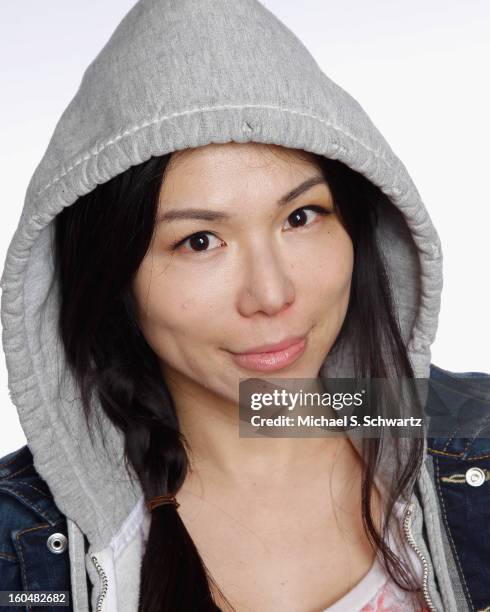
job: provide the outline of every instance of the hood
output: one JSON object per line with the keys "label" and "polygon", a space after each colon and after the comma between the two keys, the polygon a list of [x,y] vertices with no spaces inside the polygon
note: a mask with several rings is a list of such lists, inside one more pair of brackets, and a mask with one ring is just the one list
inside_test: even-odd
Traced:
{"label": "hood", "polygon": [[[299,149],[337,159],[365,176],[389,197],[394,206],[383,214],[378,230],[392,280],[398,316],[416,376],[429,377],[430,347],[436,332],[442,283],[440,242],[430,218],[409,173],[358,103],[324,74],[305,47],[286,26],[255,0],[141,0],[130,10],[83,75],[80,86],[58,122],[45,153],[29,183],[20,220],[8,250],[1,281],[2,292],[1,311],[9,388],[34,459],[35,467],[48,484],[60,510],[86,535],[93,548],[104,548],[120,528],[141,496],[139,485],[129,479],[124,467],[122,438],[105,416],[100,413],[100,431],[104,430],[105,448],[98,433],[91,442],[87,434],[83,413],[67,368],[57,329],[58,302],[57,283],[54,276],[53,221],[57,214],[84,194],[136,164],[173,151],[215,143],[255,141]],[[325,366],[330,375],[350,375],[348,358],[341,363],[328,356]]]}

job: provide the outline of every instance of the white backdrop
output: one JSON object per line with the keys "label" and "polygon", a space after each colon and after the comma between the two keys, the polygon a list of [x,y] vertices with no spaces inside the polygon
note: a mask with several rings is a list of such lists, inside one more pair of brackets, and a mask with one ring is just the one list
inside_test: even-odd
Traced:
{"label": "white backdrop", "polygon": [[[455,371],[476,370],[490,372],[489,331],[490,294],[488,266],[490,262],[489,222],[490,192],[488,186],[490,127],[488,112],[490,105],[489,67],[490,49],[490,3],[486,0],[375,0],[345,0],[334,2],[326,0],[264,0],[264,4],[298,35],[327,74],[360,102],[408,169],[419,190],[442,240],[444,259],[444,286],[438,335],[433,347],[433,363]],[[83,72],[135,1],[131,0],[86,0],[82,3],[61,0],[12,2],[4,0],[0,28],[0,75],[3,94],[0,99],[2,122],[0,165],[3,197],[0,230],[0,257],[2,269],[6,250],[18,222],[28,181],[44,153],[58,118],[76,92]],[[0,356],[0,457],[26,443],[14,407],[9,399],[4,354]]]}

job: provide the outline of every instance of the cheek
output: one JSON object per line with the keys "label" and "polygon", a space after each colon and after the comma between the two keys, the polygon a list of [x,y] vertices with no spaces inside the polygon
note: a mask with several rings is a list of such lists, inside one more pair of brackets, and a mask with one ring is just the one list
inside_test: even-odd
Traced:
{"label": "cheek", "polygon": [[331,229],[313,245],[308,260],[315,263],[306,267],[303,265],[295,266],[296,270],[295,274],[297,282],[304,294],[310,296],[310,300],[316,301],[317,306],[323,310],[336,306],[341,309],[347,309],[353,266],[353,245],[346,231],[340,226]]}
{"label": "cheek", "polygon": [[[163,352],[183,352],[191,339],[194,344],[206,339],[206,336],[212,335],[213,314],[220,308],[216,300],[220,292],[213,291],[212,287],[205,286],[193,277],[180,274],[169,266],[160,271],[155,262],[147,261],[142,264],[133,284],[133,294],[138,305],[139,320],[148,343],[163,357]],[[203,320],[208,323],[203,326]]]}

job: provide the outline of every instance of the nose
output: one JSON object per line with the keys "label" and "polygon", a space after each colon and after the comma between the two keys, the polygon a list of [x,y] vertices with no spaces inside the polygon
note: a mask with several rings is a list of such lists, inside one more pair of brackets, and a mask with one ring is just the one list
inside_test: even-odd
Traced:
{"label": "nose", "polygon": [[257,312],[273,315],[278,313],[285,309],[294,302],[295,296],[294,284],[287,272],[287,264],[273,248],[266,248],[258,252],[250,253],[244,265],[245,269],[244,280],[238,296],[238,309],[241,315],[248,317],[252,316]]}

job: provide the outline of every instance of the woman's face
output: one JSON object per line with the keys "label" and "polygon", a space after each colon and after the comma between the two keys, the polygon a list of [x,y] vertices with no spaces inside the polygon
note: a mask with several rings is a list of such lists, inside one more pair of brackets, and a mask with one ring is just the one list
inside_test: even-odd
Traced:
{"label": "woman's face", "polygon": [[[148,342],[160,360],[163,376],[172,389],[191,388],[237,402],[239,378],[315,378],[341,328],[347,309],[353,265],[353,245],[334,210],[330,191],[311,155],[273,145],[226,143],[185,150],[173,154],[162,184],[154,239],[137,273],[133,287],[141,327]],[[276,344],[294,338],[304,338],[288,349],[263,355],[262,345]],[[245,356],[235,354],[251,351],[256,354]]]}

